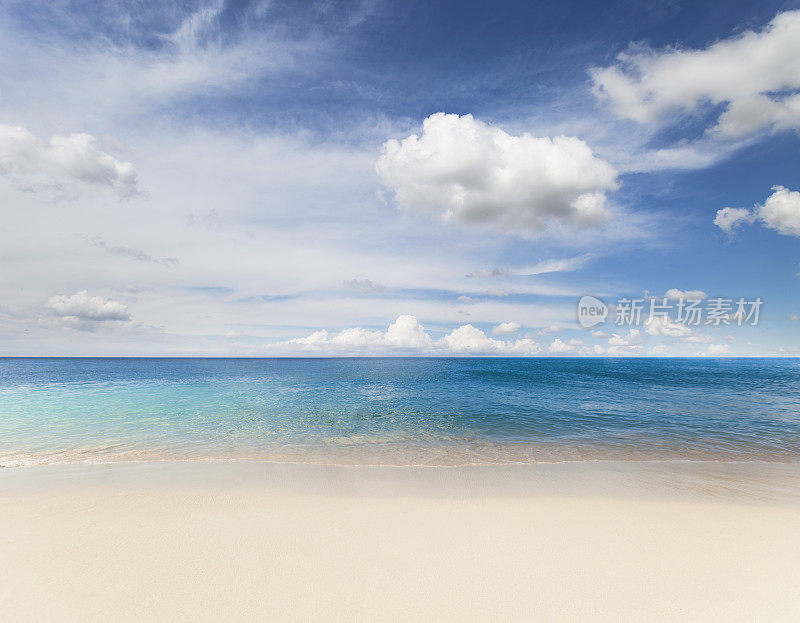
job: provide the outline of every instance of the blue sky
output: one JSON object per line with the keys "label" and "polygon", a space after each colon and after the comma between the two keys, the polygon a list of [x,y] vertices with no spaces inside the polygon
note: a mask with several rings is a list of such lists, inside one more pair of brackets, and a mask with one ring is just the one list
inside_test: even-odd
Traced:
{"label": "blue sky", "polygon": [[[800,141],[800,3],[686,3],[218,2],[8,2],[0,13],[0,355],[357,355],[389,354],[524,355],[795,355],[800,353]],[[612,318],[618,298],[664,299],[681,295],[764,301],[758,326],[654,324],[618,327]],[[588,293],[613,306],[609,321],[589,331],[576,323],[576,301]]]}

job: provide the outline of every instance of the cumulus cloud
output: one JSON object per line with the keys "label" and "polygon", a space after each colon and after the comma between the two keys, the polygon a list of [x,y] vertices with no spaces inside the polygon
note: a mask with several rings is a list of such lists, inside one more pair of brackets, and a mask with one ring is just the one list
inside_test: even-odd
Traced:
{"label": "cumulus cloud", "polygon": [[608,341],[609,346],[613,346],[622,347],[639,345],[644,341],[645,337],[639,329],[630,329],[627,335],[625,334],[612,334]]}
{"label": "cumulus cloud", "polygon": [[[325,330],[316,331],[307,336],[270,345],[271,352],[292,353],[304,352],[325,355],[389,355],[398,353],[420,355],[458,355],[512,357],[551,356],[622,356],[641,355],[648,335],[679,338],[681,342],[703,343],[711,339],[692,339],[691,331],[687,328],[666,323],[662,326],[649,325],[645,330],[631,329],[624,333],[608,335],[604,333],[592,336],[607,338],[607,348],[599,344],[587,345],[579,338],[556,337],[548,344],[543,346],[531,338],[499,339],[491,337],[479,328],[471,324],[461,325],[438,339],[433,339],[413,315],[400,316],[384,331],[354,327],[333,332]],[[656,347],[650,351],[653,355],[665,352],[666,348]],[[514,326],[518,323],[501,323],[495,329],[506,324]]]}
{"label": "cumulus cloud", "polygon": [[727,106],[709,133],[733,140],[767,128],[777,130],[800,129],[800,33],[800,11],[787,11],[779,14],[761,31],[748,31],[699,50],[672,48],[657,51],[640,46],[633,47],[620,55],[613,66],[593,69],[591,73],[595,94],[607,103],[618,116],[642,122],[651,122],[671,111],[691,111],[707,104]]}
{"label": "cumulus cloud", "polygon": [[560,338],[556,338],[548,347],[548,352],[555,354],[574,354],[582,344],[581,340],[574,338],[571,339],[566,342],[562,341]]}
{"label": "cumulus cloud", "polygon": [[800,93],[791,96],[780,98],[772,98],[766,95],[756,95],[745,99],[732,101],[726,111],[720,116],[718,124],[713,130],[723,136],[738,138],[749,135],[769,126],[777,130],[800,130]]}
{"label": "cumulus cloud", "polygon": [[93,323],[111,321],[129,321],[131,317],[126,306],[118,302],[97,296],[91,296],[84,290],[69,296],[65,295],[52,296],[45,305],[52,313],[73,323]]}
{"label": "cumulus cloud", "polygon": [[759,221],[763,226],[774,230],[783,235],[800,236],[800,192],[790,190],[782,186],[773,186],[773,194],[769,196],[763,204],[755,206],[753,210],[726,207],[718,211],[713,223],[730,234],[738,225]]}
{"label": "cumulus cloud", "polygon": [[759,219],[764,226],[774,230],[781,234],[796,236],[800,236],[800,192],[789,190],[782,186],[774,186],[772,195],[768,197],[764,204],[757,209]]}
{"label": "cumulus cloud", "polygon": [[[698,333],[689,325],[671,320],[668,316],[651,316],[645,322],[643,326],[644,335],[656,337],[667,338],[671,338],[671,343],[679,342],[692,344],[693,343],[707,343],[712,341],[711,337],[704,334]],[[632,341],[629,335],[624,344],[620,341],[617,345],[622,346],[626,345],[630,346],[642,341],[645,336],[636,336]],[[690,297],[683,297],[687,299]]]}
{"label": "cumulus cloud", "polygon": [[534,355],[541,352],[541,348],[538,343],[528,338],[523,338],[512,342],[489,338],[484,332],[470,324],[466,324],[456,329],[442,338],[440,345],[453,352],[463,353],[509,355]]}
{"label": "cumulus cloud", "polygon": [[723,355],[729,353],[730,349],[729,344],[710,344],[708,347],[708,353],[712,355]]}
{"label": "cumulus cloud", "polygon": [[137,175],[132,163],[120,161],[99,149],[95,137],[88,134],[71,134],[67,136],[53,135],[47,143],[41,141],[25,128],[20,126],[0,126],[0,174],[8,175],[27,180],[32,179],[49,178],[59,182],[78,182],[82,184],[106,187],[125,199],[139,194],[137,187]]}
{"label": "cumulus cloud", "polygon": [[298,350],[322,353],[373,353],[412,352],[418,354],[454,354],[530,356],[541,352],[540,346],[528,337],[512,341],[500,340],[488,337],[483,331],[469,324],[458,327],[438,340],[433,340],[416,318],[410,315],[404,315],[399,317],[384,331],[370,330],[359,327],[345,329],[339,332],[317,331],[305,337],[291,340],[272,345],[276,349],[286,351]]}
{"label": "cumulus cloud", "polygon": [[690,336],[692,332],[691,328],[684,324],[671,321],[669,317],[665,316],[651,316],[644,322],[644,329],[648,336],[663,336],[677,338],[684,338]]}
{"label": "cumulus cloud", "polygon": [[726,207],[717,211],[716,217],[713,222],[724,231],[731,233],[737,226],[747,223],[753,223],[756,217],[751,210],[744,208],[738,208]]}
{"label": "cumulus cloud", "polygon": [[608,349],[607,351],[609,355],[623,355],[638,354],[642,349],[642,343],[646,340],[646,336],[640,329],[630,329],[627,334],[621,334],[613,333],[608,340]]}
{"label": "cumulus cloud", "polygon": [[[413,315],[400,316],[384,329],[370,329],[362,327],[351,327],[337,331],[319,330],[302,337],[268,344],[257,343],[261,338],[233,329],[219,334],[218,340],[228,342],[241,354],[260,355],[374,356],[401,355],[428,356],[493,356],[497,357],[564,356],[638,356],[646,352],[652,355],[671,354],[672,342],[645,350],[643,345],[651,334],[658,337],[677,338],[676,342],[707,345],[714,343],[710,336],[696,336],[680,337],[684,332],[674,333],[669,330],[652,330],[649,326],[611,335],[597,333],[593,338],[603,338],[607,344],[585,344],[581,339],[554,335],[548,343],[543,345],[528,337],[517,339],[492,337],[479,327],[469,324],[459,326],[435,339]],[[100,297],[90,297],[83,291],[71,296],[54,297],[47,305],[64,325],[85,331],[94,331],[104,326],[106,320],[131,318],[124,306]],[[118,323],[122,327],[135,327],[137,323]],[[708,355],[708,350],[694,352],[697,356]]]}
{"label": "cumulus cloud", "polygon": [[609,163],[595,155],[586,143],[575,137],[534,137],[528,134],[515,136],[466,115],[436,113],[425,119],[421,135],[412,135],[402,140],[388,140],[383,146],[375,167],[384,184],[393,191],[398,202],[408,208],[433,212],[460,222],[490,224],[502,229],[525,233],[539,232],[554,224],[575,227],[589,227],[599,225],[611,216],[606,204],[606,192],[617,188],[617,172]]}
{"label": "cumulus cloud", "polygon": [[665,298],[672,300],[678,300],[682,299],[687,300],[702,300],[707,298],[707,294],[700,290],[682,290],[675,288],[670,288],[665,294]]}
{"label": "cumulus cloud", "polygon": [[402,348],[410,348],[421,349],[428,348],[432,345],[432,340],[421,325],[414,316],[408,315],[401,315],[388,328],[385,337],[388,344]]}
{"label": "cumulus cloud", "polygon": [[517,332],[521,327],[520,323],[514,322],[504,322],[495,326],[492,331],[495,334],[512,334]]}
{"label": "cumulus cloud", "polygon": [[424,349],[431,346],[432,340],[414,316],[404,315],[398,317],[396,321],[389,326],[386,332],[369,330],[358,327],[345,329],[339,332],[331,333],[326,330],[317,331],[304,338],[298,338],[282,343],[288,346],[294,345],[311,350],[326,350],[370,348],[379,349],[383,348],[412,349]]}

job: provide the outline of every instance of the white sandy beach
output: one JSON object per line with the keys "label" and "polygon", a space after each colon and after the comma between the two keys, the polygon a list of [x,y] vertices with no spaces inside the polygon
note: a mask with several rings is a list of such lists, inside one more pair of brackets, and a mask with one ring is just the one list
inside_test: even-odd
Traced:
{"label": "white sandy beach", "polygon": [[3,621],[219,621],[241,620],[398,621],[421,620],[800,621],[800,516],[797,466],[573,465],[518,468],[338,468],[244,464],[155,464],[7,469],[0,471],[0,616]]}

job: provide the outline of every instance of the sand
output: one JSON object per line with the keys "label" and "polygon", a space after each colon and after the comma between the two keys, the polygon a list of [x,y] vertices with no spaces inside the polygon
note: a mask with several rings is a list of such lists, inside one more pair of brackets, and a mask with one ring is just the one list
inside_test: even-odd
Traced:
{"label": "sand", "polygon": [[346,468],[244,464],[155,464],[1,469],[0,474],[0,618],[4,621],[433,621],[577,621],[800,621],[800,471],[791,465],[633,465],[615,464],[464,468]]}

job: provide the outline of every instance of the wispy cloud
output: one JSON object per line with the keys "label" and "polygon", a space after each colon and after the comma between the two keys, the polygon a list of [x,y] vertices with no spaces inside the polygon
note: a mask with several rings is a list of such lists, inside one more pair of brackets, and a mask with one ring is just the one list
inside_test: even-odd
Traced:
{"label": "wispy cloud", "polygon": [[139,261],[167,266],[173,265],[178,263],[178,259],[173,257],[157,258],[140,250],[119,245],[110,245],[105,240],[100,237],[93,237],[89,239],[93,244],[105,250],[114,255],[128,258]]}

